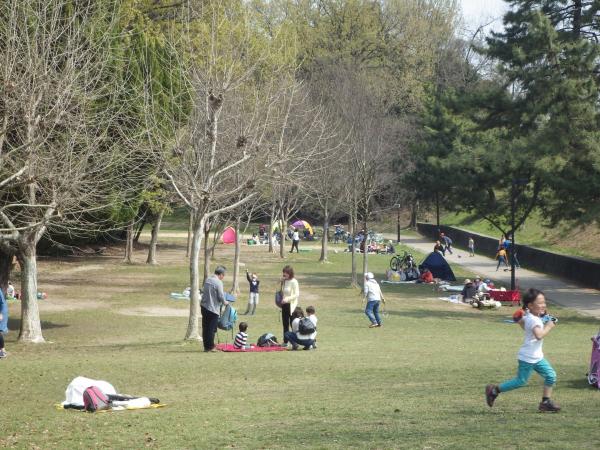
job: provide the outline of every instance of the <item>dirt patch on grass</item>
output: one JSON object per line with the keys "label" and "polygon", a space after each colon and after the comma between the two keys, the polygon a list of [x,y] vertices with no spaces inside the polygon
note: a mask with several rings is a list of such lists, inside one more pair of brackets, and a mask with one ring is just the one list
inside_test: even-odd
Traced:
{"label": "dirt patch on grass", "polygon": [[184,309],[165,307],[139,307],[137,308],[133,308],[123,309],[116,311],[120,314],[131,316],[158,317],[189,317],[189,309]]}
{"label": "dirt patch on grass", "polygon": [[71,299],[59,300],[39,300],[39,307],[41,312],[58,312],[71,311],[81,309],[95,309],[107,306],[107,304],[96,300],[79,300]]}

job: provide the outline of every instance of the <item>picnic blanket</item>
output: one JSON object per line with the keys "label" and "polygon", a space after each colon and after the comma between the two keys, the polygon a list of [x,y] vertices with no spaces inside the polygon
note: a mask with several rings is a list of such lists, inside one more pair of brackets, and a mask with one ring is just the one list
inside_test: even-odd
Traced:
{"label": "picnic blanket", "polygon": [[460,285],[461,286],[442,285],[440,285],[439,288],[440,290],[450,292],[462,292],[464,286]]}
{"label": "picnic blanket", "polygon": [[438,297],[439,301],[440,300],[446,301],[451,303],[465,305],[460,299],[460,297],[456,295],[451,295],[453,296],[445,297]]}
{"label": "picnic blanket", "polygon": [[417,280],[405,281],[395,281],[381,280],[381,283],[390,284],[416,284]]}
{"label": "picnic blanket", "polygon": [[286,347],[264,347],[252,346],[248,349],[241,349],[235,348],[233,344],[226,344],[222,343],[216,345],[216,349],[225,352],[241,352],[245,353],[252,352],[264,352],[283,351],[287,351]]}

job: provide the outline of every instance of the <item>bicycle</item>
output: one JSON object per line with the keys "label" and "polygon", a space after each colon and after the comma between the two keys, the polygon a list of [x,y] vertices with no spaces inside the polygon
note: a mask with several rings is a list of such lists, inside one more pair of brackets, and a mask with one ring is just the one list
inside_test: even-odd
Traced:
{"label": "bicycle", "polygon": [[396,255],[391,258],[390,263],[390,269],[394,271],[398,271],[401,269],[405,271],[415,269],[417,268],[415,259],[411,254],[406,251],[405,250],[402,256]]}

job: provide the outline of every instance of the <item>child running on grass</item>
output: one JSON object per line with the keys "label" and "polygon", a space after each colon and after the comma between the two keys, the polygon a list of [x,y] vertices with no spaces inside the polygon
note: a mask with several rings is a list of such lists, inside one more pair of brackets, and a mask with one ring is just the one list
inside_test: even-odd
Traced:
{"label": "child running on grass", "polygon": [[241,322],[239,325],[239,331],[236,335],[234,341],[234,347],[238,349],[247,349],[251,347],[248,344],[248,335],[246,332],[249,325],[245,322]]}
{"label": "child running on grass", "polygon": [[490,384],[485,387],[486,402],[491,408],[499,394],[525,386],[534,370],[544,378],[543,396],[538,408],[540,412],[560,412],[560,407],[550,399],[556,379],[556,372],[544,357],[542,350],[543,339],[555,326],[556,319],[548,316],[552,319],[544,323],[541,317],[546,313],[545,295],[540,291],[532,288],[525,293],[522,301],[525,312],[523,317],[519,322],[525,333],[524,341],[518,353],[518,367],[517,376],[513,379],[497,385]]}

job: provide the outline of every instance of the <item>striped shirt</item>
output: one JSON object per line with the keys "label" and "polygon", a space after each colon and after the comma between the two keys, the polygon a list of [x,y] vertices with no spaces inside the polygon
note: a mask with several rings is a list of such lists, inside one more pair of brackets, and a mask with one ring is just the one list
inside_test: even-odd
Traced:
{"label": "striped shirt", "polygon": [[247,340],[248,336],[247,333],[243,332],[240,331],[235,337],[234,343],[234,347],[239,349],[247,346]]}

